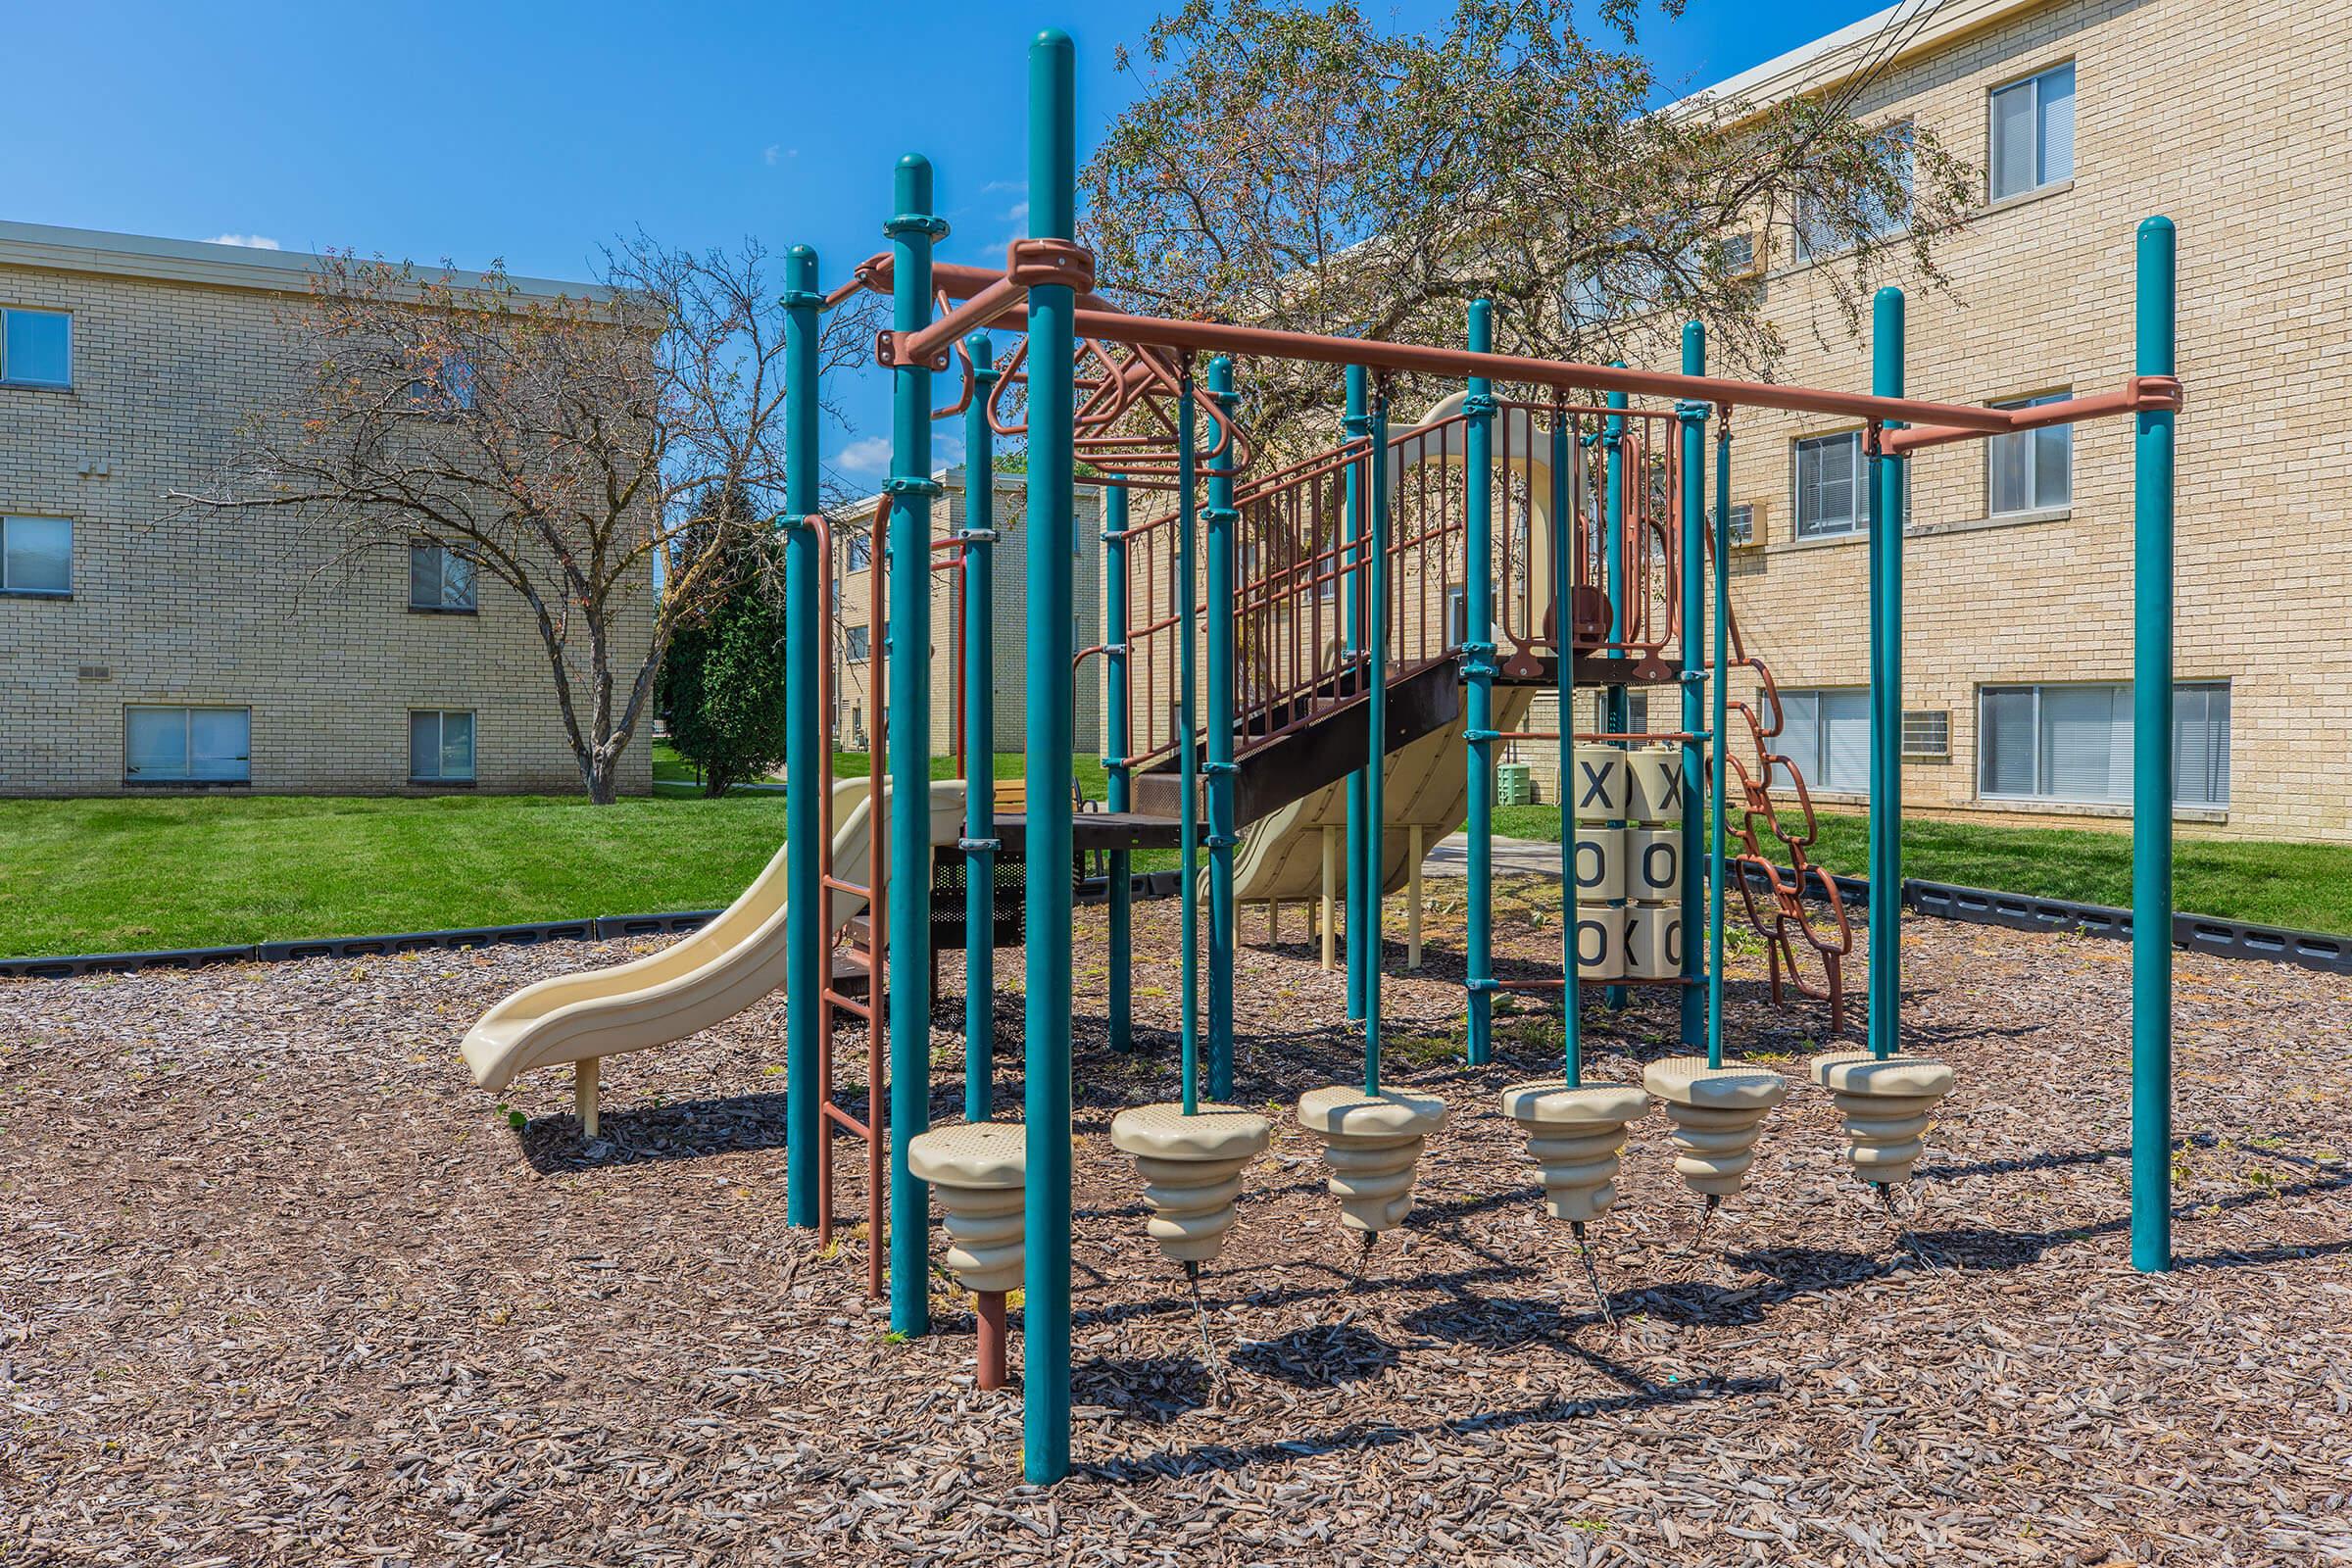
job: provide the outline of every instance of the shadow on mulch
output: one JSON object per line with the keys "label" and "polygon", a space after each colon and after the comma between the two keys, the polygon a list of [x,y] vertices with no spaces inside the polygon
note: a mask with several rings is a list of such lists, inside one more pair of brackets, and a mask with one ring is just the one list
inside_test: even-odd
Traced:
{"label": "shadow on mulch", "polygon": [[1071,1397],[1074,1404],[1096,1406],[1153,1425],[1166,1425],[1208,1402],[1213,1385],[1206,1366],[1191,1356],[1157,1356],[1116,1359],[1100,1358],[1072,1367]]}
{"label": "shadow on mulch", "polygon": [[1270,1340],[1246,1343],[1233,1351],[1232,1362],[1238,1368],[1303,1389],[1316,1390],[1333,1389],[1377,1378],[1398,1364],[1398,1348],[1359,1326],[1342,1324],[1310,1326]]}
{"label": "shadow on mulch", "polygon": [[1072,1473],[1112,1484],[1128,1484],[1209,1471],[1234,1472],[1342,1451],[1363,1452],[1427,1440],[1509,1430],[1527,1425],[1558,1423],[1709,1400],[1743,1397],[1780,1391],[1781,1378],[1761,1376],[1731,1379],[1704,1378],[1663,1385],[1637,1381],[1622,1394],[1593,1397],[1560,1397],[1516,1409],[1494,1410],[1420,1425],[1351,1423],[1321,1434],[1245,1446],[1210,1444],[1131,1459],[1077,1466]]}
{"label": "shadow on mulch", "polygon": [[787,1145],[786,1095],[775,1091],[609,1110],[600,1117],[600,1138],[584,1142],[578,1120],[568,1114],[534,1118],[519,1131],[518,1142],[531,1167],[542,1175],[703,1157],[745,1151],[783,1150]]}

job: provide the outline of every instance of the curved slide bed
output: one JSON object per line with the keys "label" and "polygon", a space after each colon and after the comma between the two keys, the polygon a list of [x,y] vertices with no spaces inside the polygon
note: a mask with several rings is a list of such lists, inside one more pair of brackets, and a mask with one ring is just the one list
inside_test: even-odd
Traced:
{"label": "curved slide bed", "polygon": [[[548,979],[521,989],[491,1008],[466,1035],[460,1053],[478,1086],[496,1093],[524,1070],[564,1063],[575,1063],[575,1098],[586,1135],[596,1135],[598,1068],[603,1057],[667,1044],[723,1021],[784,986],[786,973],[786,853],[781,847],[746,891],[710,922],[665,950],[617,966]],[[865,863],[873,823],[863,778],[835,784],[833,864],[846,869]],[[963,819],[964,794],[961,781],[940,781],[930,786],[930,842],[936,846],[956,843]],[[827,946],[865,906],[864,897],[836,892],[830,911]]]}

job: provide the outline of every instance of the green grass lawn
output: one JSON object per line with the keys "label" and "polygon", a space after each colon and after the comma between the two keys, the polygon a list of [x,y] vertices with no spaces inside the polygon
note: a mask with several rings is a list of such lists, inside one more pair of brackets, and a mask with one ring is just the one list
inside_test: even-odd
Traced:
{"label": "green grass lawn", "polygon": [[[0,957],[201,947],[717,907],[732,902],[783,843],[786,798],[782,790],[739,791],[714,801],[702,795],[689,767],[664,746],[655,748],[656,793],[600,808],[575,798],[468,795],[349,798],[199,796],[0,802]],[[1101,762],[1081,757],[1075,765],[1091,800],[1102,799]],[[997,756],[997,776],[1021,776],[1019,754]],[[838,772],[863,774],[864,755],[840,754]],[[1175,864],[1170,855],[1135,858],[1137,870]],[[934,773],[947,777],[954,764],[942,758]]]}
{"label": "green grass lawn", "polygon": [[[1912,878],[2115,906],[2127,906],[2131,899],[2131,840],[2127,833],[2090,830],[2005,827],[1914,818],[1903,826],[1904,873]],[[2176,840],[2175,904],[2182,911],[2289,928],[2352,933],[2352,847],[2184,839]],[[1866,875],[1868,816],[1821,811],[1817,860],[1838,873]],[[1496,811],[1497,833],[1557,843],[1560,814],[1555,807],[1505,807]]]}

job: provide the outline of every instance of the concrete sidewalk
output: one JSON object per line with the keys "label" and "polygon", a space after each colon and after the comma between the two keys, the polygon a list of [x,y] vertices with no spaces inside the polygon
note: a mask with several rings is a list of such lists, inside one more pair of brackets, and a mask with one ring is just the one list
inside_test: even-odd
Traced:
{"label": "concrete sidewalk", "polygon": [[[1561,846],[1556,843],[1496,836],[1492,839],[1493,866],[1497,874],[1560,876]],[[1466,833],[1455,833],[1433,847],[1423,865],[1425,877],[1458,877],[1467,875],[1468,840]]]}

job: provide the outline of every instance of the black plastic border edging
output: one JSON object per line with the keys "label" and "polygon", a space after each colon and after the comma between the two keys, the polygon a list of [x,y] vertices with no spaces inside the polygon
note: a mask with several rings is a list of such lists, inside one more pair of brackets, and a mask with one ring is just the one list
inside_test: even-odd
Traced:
{"label": "black plastic border edging", "polygon": [[[2131,940],[2133,914],[2128,909],[1906,878],[1902,888],[1905,908],[1927,917],[2023,930],[2071,933],[2114,940]],[[2288,963],[2317,971],[2352,975],[2352,937],[2266,926],[2176,911],[2173,936],[2177,948],[2227,958]],[[1836,878],[1842,901],[1858,908],[1868,905],[1867,879],[1839,875]],[[1805,886],[1812,897],[1819,884],[1810,879]],[[1761,887],[1761,875],[1751,870],[1749,879]]]}
{"label": "black plastic border edging", "polygon": [[[698,929],[722,911],[700,910],[362,937],[274,942],[247,946],[0,959],[0,979],[48,979],[160,968],[190,969],[217,963],[388,956],[413,952],[680,934]],[[2133,924],[2128,909],[1905,879],[1905,908],[1928,917],[2024,930],[2065,932],[2128,941]],[[2352,975],[2352,938],[2251,924],[2176,911],[2174,929],[2175,946],[2221,957],[2288,963],[2318,971]],[[1149,900],[1179,896],[1179,872],[1135,873],[1134,897]],[[1867,881],[1843,875],[1836,877],[1841,899],[1857,908],[1868,905]],[[1107,897],[1105,878],[1082,881],[1076,895],[1081,903],[1101,903]]]}

